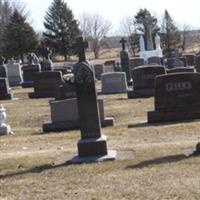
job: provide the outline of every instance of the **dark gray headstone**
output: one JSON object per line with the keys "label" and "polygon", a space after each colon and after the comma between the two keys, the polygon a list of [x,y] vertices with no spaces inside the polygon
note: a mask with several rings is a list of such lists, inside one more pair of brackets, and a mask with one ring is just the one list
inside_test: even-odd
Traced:
{"label": "dark gray headstone", "polygon": [[87,43],[83,41],[82,37],[77,38],[76,48],[78,48],[79,59],[79,63],[74,66],[75,72],[75,84],[77,97],[77,101],[79,116],[81,135],[81,139],[78,143],[78,147],[79,157],[73,162],[86,162],[86,160],[79,161],[84,157],[88,158],[89,157],[93,157],[93,161],[96,161],[95,157],[108,155],[107,146],[105,137],[101,136],[101,129],[99,112],[97,102],[97,97],[95,85],[95,80],[92,68],[86,60],[85,51],[86,46],[87,48]]}
{"label": "dark gray headstone", "polygon": [[129,65],[129,57],[128,53],[125,49],[125,43],[127,42],[123,37],[120,41],[120,42],[122,45],[122,52],[121,50],[120,55],[121,65],[122,71],[126,73],[126,78],[128,83],[131,79]]}
{"label": "dark gray headstone", "polygon": [[170,121],[181,120],[200,119],[200,73],[190,73],[184,72],[186,73],[174,73],[166,75],[157,76],[155,84],[155,111],[149,112],[148,115],[148,122],[157,122]]}
{"label": "dark gray headstone", "polygon": [[62,78],[62,73],[58,71],[50,72],[52,71],[47,71],[45,72],[40,72],[36,73],[35,72],[33,85],[34,89],[34,93],[29,93],[29,97],[32,98],[41,98],[50,97],[54,97],[55,95],[56,88],[57,88],[64,83],[64,82]]}
{"label": "dark gray headstone", "polygon": [[8,79],[6,78],[0,78],[0,100],[12,99],[12,94],[11,94],[8,82]]}

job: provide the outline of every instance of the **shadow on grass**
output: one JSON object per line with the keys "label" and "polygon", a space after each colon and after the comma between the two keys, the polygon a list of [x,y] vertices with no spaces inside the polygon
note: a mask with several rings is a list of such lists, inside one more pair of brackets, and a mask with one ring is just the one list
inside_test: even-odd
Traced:
{"label": "shadow on grass", "polygon": [[63,163],[57,164],[53,165],[55,164],[50,164],[38,166],[33,168],[21,171],[9,173],[0,175],[0,179],[4,178],[8,178],[17,176],[24,175],[31,173],[39,173],[44,172],[44,171],[58,168],[71,165],[72,164],[70,160]]}
{"label": "shadow on grass", "polygon": [[162,157],[157,158],[145,161],[139,163],[134,165],[130,165],[125,168],[128,169],[140,169],[151,166],[163,164],[166,164],[179,162],[183,160],[189,159],[189,158],[197,156],[198,155],[192,154],[188,156],[187,156],[183,154],[178,154],[180,155],[173,155]]}
{"label": "shadow on grass", "polygon": [[180,121],[175,121],[167,122],[153,123],[143,122],[134,124],[130,124],[129,123],[128,128],[139,128],[150,127],[157,126],[172,125],[186,123],[192,123],[190,122],[199,121],[197,120],[184,120]]}

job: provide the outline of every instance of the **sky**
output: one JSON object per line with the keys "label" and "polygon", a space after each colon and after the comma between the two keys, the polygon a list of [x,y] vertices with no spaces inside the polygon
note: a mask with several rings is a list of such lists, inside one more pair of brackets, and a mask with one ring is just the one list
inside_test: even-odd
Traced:
{"label": "sky", "polygon": [[[67,4],[72,10],[74,14],[76,19],[79,19],[82,13],[97,13],[112,23],[112,29],[110,34],[117,35],[119,31],[122,18],[130,16],[134,16],[140,8],[147,8],[151,13],[151,14],[160,19],[163,14],[165,9],[167,9],[169,13],[174,20],[181,29],[185,23],[193,29],[200,29],[200,11],[199,13],[200,1],[198,0],[151,0],[64,0]],[[41,31],[44,29],[43,25],[43,21],[46,11],[53,0],[17,0],[26,3],[26,7],[30,12],[29,22],[30,20],[36,31]],[[14,1],[16,0],[9,0]]]}

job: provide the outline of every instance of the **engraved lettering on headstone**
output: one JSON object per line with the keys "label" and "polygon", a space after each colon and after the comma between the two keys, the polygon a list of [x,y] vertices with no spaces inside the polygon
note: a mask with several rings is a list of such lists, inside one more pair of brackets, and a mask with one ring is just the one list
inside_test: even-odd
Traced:
{"label": "engraved lettering on headstone", "polygon": [[191,82],[187,81],[185,82],[175,82],[167,83],[166,86],[166,91],[170,92],[173,91],[179,91],[186,90],[190,90],[192,89],[192,85]]}

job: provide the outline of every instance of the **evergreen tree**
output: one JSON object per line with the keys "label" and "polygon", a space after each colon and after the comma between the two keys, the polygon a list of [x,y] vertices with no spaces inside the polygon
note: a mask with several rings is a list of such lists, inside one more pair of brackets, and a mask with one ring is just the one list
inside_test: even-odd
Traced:
{"label": "evergreen tree", "polygon": [[169,53],[176,48],[178,48],[180,45],[181,40],[181,36],[180,32],[174,23],[173,19],[172,19],[167,10],[165,10],[163,21],[161,28],[161,34],[162,46],[165,53]]}
{"label": "evergreen tree", "polygon": [[23,62],[24,54],[28,53],[36,50],[38,44],[37,37],[37,36],[32,27],[26,22],[26,18],[20,14],[17,10],[14,10],[13,14],[10,19],[10,21],[6,27],[3,37],[3,55],[9,58],[13,57],[20,58]]}
{"label": "evergreen tree", "polygon": [[2,50],[3,43],[2,39],[4,31],[6,26],[9,22],[10,18],[12,14],[12,8],[8,0],[0,0],[0,53]]}
{"label": "evergreen tree", "polygon": [[78,23],[74,18],[72,11],[63,0],[54,0],[52,4],[49,8],[46,14],[45,19],[44,25],[47,31],[43,33],[46,41],[49,46],[57,53],[64,56],[66,61],[67,60],[67,56],[69,56],[73,54],[73,52],[72,45],[75,40],[75,39],[80,33],[78,26]]}

